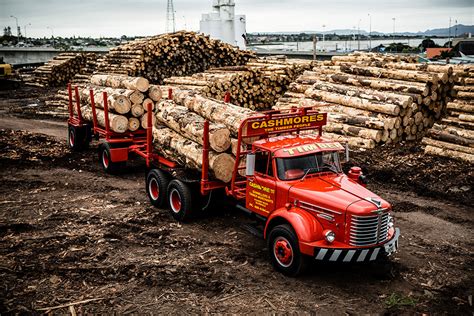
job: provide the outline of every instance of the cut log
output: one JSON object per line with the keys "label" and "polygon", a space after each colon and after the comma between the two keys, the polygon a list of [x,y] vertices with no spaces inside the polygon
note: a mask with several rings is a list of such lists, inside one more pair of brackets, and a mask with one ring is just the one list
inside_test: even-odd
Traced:
{"label": "cut log", "polygon": [[448,133],[441,130],[436,130],[432,129],[428,131],[427,136],[434,139],[442,141],[460,145],[465,146],[474,147],[474,141],[470,139],[460,136]]}
{"label": "cut log", "polygon": [[373,139],[376,143],[380,142],[382,138],[383,132],[379,130],[374,130],[366,128],[358,127],[350,125],[338,123],[328,123],[327,125],[323,126],[323,130],[329,132],[348,135],[349,136],[353,136],[368,139]]}
{"label": "cut log", "polygon": [[325,81],[317,81],[313,85],[313,89],[319,90],[346,95],[352,97],[356,97],[369,100],[373,100],[379,102],[388,103],[398,105],[405,108],[413,102],[413,98],[409,96],[398,94],[391,93],[387,92],[381,92],[376,90],[352,87],[345,85],[323,82]]}
{"label": "cut log", "polygon": [[474,155],[463,152],[456,151],[432,146],[426,146],[425,151],[426,154],[434,155],[438,156],[447,157],[459,160],[462,160],[470,163],[474,163]]}
{"label": "cut log", "polygon": [[162,98],[163,97],[162,92],[160,87],[155,85],[150,85],[149,87],[148,94],[149,98],[156,102],[160,101]]}
{"label": "cut log", "polygon": [[[157,126],[153,131],[155,149],[164,156],[186,168],[199,170],[202,166],[202,146],[182,136],[170,129],[162,126]],[[226,153],[222,153],[218,154],[213,151],[209,151],[209,168],[215,178],[224,182],[227,183],[231,181],[235,160],[232,156]]]}
{"label": "cut log", "polygon": [[[109,122],[110,128],[113,132],[120,133],[125,133],[128,129],[129,121],[126,116],[118,115],[109,112]],[[92,110],[89,106],[85,106],[81,108],[81,112],[83,117],[86,121],[93,122],[93,115]],[[97,122],[99,126],[106,128],[105,119],[105,112],[99,109],[96,109]]]}
{"label": "cut log", "polygon": [[140,77],[131,77],[119,75],[113,75],[109,74],[107,75],[93,75],[91,78],[91,83],[99,86],[103,86],[115,88],[120,88],[133,90],[137,90],[141,92],[146,92],[149,87],[149,83],[147,79]]}
{"label": "cut log", "polygon": [[140,120],[137,118],[133,117],[128,119],[129,121],[128,126],[128,130],[132,132],[138,130],[140,127]]}
{"label": "cut log", "polygon": [[[197,114],[192,112],[186,107],[177,105],[174,101],[168,100],[157,103],[157,109],[156,116],[157,120],[182,135],[202,145],[203,145],[204,125],[205,119]],[[209,126],[209,144],[212,149],[217,152],[223,152],[230,148],[230,132],[224,125],[212,123]]]}
{"label": "cut log", "polygon": [[356,147],[360,148],[371,149],[375,148],[376,144],[373,140],[356,137],[345,136],[337,134],[331,133],[324,133],[324,137],[336,141],[340,142],[341,144],[346,143],[351,147]]}
{"label": "cut log", "polygon": [[251,116],[257,114],[254,111],[219,101],[205,98],[192,91],[184,90],[176,90],[173,93],[173,99],[177,104],[185,106],[190,110],[215,123],[223,124],[225,126],[230,130],[231,134],[235,136],[237,135],[242,121]]}
{"label": "cut log", "polygon": [[378,112],[396,116],[400,113],[400,107],[396,105],[392,104],[377,103],[368,101],[369,100],[353,97],[351,97],[339,94],[333,93],[312,89],[309,89],[304,93],[307,97],[312,99],[325,101],[365,110]]}
{"label": "cut log", "polygon": [[425,137],[422,141],[423,144],[444,149],[467,153],[468,154],[474,155],[474,147],[465,146],[454,144],[447,142],[436,140]]}

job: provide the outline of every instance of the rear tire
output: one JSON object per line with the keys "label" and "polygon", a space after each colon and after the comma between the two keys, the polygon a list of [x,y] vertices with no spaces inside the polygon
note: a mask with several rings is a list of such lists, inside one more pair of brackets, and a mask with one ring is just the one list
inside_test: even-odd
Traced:
{"label": "rear tire", "polygon": [[68,135],[67,140],[69,148],[74,151],[80,151],[87,148],[89,144],[86,128],[82,127],[69,126],[68,129]]}
{"label": "rear tire", "polygon": [[268,237],[268,250],[272,265],[278,271],[288,276],[293,277],[303,274],[307,270],[309,263],[309,257],[303,255],[300,251],[297,237],[294,231],[290,225],[285,224],[283,225],[278,225],[271,230]]}
{"label": "rear tire", "polygon": [[110,145],[109,144],[105,142],[99,146],[99,161],[103,169],[106,173],[112,174],[116,174],[126,166],[126,162],[112,162],[111,157]]}
{"label": "rear tire", "polygon": [[169,177],[166,173],[161,170],[157,169],[152,169],[147,173],[146,180],[146,191],[152,205],[159,208],[163,207],[167,204],[168,198],[167,190],[170,181]]}
{"label": "rear tire", "polygon": [[193,217],[193,203],[192,192],[189,186],[181,181],[175,179],[170,182],[167,190],[169,207],[172,215],[176,220],[184,222],[187,221]]}

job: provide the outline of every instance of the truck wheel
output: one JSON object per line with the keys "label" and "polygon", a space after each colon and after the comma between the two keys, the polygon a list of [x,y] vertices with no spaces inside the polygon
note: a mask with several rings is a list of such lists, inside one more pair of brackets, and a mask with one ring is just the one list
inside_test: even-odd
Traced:
{"label": "truck wheel", "polygon": [[105,172],[110,174],[114,174],[118,173],[121,169],[125,167],[125,163],[123,162],[112,162],[111,157],[110,146],[108,143],[104,143],[99,146],[99,161],[102,167]]}
{"label": "truck wheel", "polygon": [[297,237],[290,225],[278,225],[271,230],[268,237],[268,249],[272,264],[276,270],[288,276],[292,276],[293,277],[304,273],[309,263],[309,258],[300,253]]}
{"label": "truck wheel", "polygon": [[156,207],[162,207],[166,204],[167,200],[167,190],[169,182],[169,178],[163,171],[156,169],[152,169],[147,173],[146,180],[146,191],[152,205]]}
{"label": "truck wheel", "polygon": [[88,147],[88,142],[86,134],[86,130],[83,128],[77,128],[73,126],[69,126],[68,129],[68,137],[67,139],[69,148],[74,151],[80,151]]}
{"label": "truck wheel", "polygon": [[192,204],[192,193],[188,185],[179,180],[174,179],[170,182],[167,190],[168,196],[168,200],[170,207],[171,213],[174,218],[179,221],[186,221],[192,218],[193,213]]}

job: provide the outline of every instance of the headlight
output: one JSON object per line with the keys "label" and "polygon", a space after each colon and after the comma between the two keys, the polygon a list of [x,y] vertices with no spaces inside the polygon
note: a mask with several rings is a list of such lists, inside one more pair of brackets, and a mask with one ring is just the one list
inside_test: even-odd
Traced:
{"label": "headlight", "polygon": [[326,230],[324,233],[324,236],[327,242],[330,243],[334,242],[336,236],[334,232],[330,230]]}
{"label": "headlight", "polygon": [[392,215],[390,213],[388,216],[388,227],[389,229],[393,227],[394,227],[394,219]]}

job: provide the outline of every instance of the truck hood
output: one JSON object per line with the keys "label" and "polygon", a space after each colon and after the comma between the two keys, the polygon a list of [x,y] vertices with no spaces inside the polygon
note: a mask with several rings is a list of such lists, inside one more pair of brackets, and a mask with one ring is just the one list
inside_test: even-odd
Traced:
{"label": "truck hood", "polygon": [[375,194],[348,177],[344,174],[329,174],[327,175],[307,177],[304,181],[298,181],[293,184],[289,192],[289,199],[293,202],[297,200],[302,202],[311,204],[313,207],[317,207],[328,210],[328,212],[333,211],[340,213],[344,213],[348,210],[351,214],[358,215],[371,215],[372,212],[380,208],[389,208],[390,204]]}

